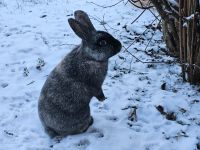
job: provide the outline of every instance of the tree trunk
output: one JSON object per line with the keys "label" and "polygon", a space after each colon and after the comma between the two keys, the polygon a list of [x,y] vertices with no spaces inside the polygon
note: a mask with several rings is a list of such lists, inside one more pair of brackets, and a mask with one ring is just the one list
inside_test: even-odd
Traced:
{"label": "tree trunk", "polygon": [[162,19],[162,23],[163,33],[164,39],[171,55],[175,56],[180,58],[180,62],[182,67],[182,71],[183,79],[188,81],[193,84],[199,84],[200,82],[200,4],[199,0],[176,0],[172,2],[173,1],[163,0],[151,0],[151,1],[154,5],[156,8]]}

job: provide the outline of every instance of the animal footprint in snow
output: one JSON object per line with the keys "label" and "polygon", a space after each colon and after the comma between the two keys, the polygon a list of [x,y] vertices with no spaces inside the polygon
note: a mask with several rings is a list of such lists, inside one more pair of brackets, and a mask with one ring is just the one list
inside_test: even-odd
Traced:
{"label": "animal footprint in snow", "polygon": [[103,138],[104,136],[105,135],[101,132],[98,132],[96,135],[97,138]]}
{"label": "animal footprint in snow", "polygon": [[93,133],[95,136],[95,137],[99,138],[103,138],[104,136],[103,132],[99,129],[95,128],[93,128],[89,130],[89,133]]}
{"label": "animal footprint in snow", "polygon": [[6,83],[2,83],[1,86],[3,88],[5,88],[10,84]]}
{"label": "animal footprint in snow", "polygon": [[101,102],[97,102],[93,104],[94,106],[101,110],[109,110],[109,106],[106,104]]}
{"label": "animal footprint in snow", "polygon": [[80,140],[77,144],[76,142],[75,146],[82,149],[86,149],[90,144],[90,141],[87,139],[84,139]]}
{"label": "animal footprint in snow", "polygon": [[107,104],[103,104],[102,106],[102,103],[99,107],[99,109],[109,110],[109,106]]}
{"label": "animal footprint in snow", "polygon": [[106,120],[110,120],[110,121],[114,122],[118,121],[118,117],[114,116],[106,116]]}

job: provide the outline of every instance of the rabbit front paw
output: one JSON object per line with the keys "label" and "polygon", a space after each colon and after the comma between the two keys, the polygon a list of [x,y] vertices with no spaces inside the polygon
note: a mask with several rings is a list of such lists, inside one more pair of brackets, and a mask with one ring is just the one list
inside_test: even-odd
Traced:
{"label": "rabbit front paw", "polygon": [[92,88],[92,90],[94,94],[95,97],[100,101],[105,101],[103,100],[107,99],[104,95],[102,88]]}
{"label": "rabbit front paw", "polygon": [[96,96],[97,99],[102,102],[103,101],[108,98],[106,96],[105,98],[103,91],[101,90],[99,94],[99,95]]}
{"label": "rabbit front paw", "polygon": [[98,100],[102,102],[103,101],[108,98],[106,97],[104,95],[102,96],[97,97]]}

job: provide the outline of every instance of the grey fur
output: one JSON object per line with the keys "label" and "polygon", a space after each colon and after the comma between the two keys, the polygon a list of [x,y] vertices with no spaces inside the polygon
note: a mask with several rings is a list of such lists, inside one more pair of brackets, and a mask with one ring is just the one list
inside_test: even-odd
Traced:
{"label": "grey fur", "polygon": [[[59,136],[63,136],[81,133],[87,130],[89,126],[94,122],[90,114],[90,109],[89,104],[92,97],[94,96],[100,101],[106,100],[101,87],[105,78],[107,72],[108,64],[108,59],[120,51],[121,47],[121,43],[117,40],[113,38],[110,34],[100,31],[94,30],[88,33],[89,29],[94,28],[91,22],[89,24],[89,18],[85,12],[79,10],[75,12],[76,20],[72,19],[69,19],[69,23],[72,28],[78,36],[82,38],[82,43],[68,54],[53,70],[48,77],[41,91],[38,107],[39,116],[42,123],[47,133],[52,137],[59,135]],[[108,44],[102,47],[100,46],[96,46],[95,43],[99,44],[98,43],[99,38],[105,38]],[[91,27],[86,27],[83,22],[87,20],[86,24]],[[79,21],[79,16],[81,16],[81,21]]]}

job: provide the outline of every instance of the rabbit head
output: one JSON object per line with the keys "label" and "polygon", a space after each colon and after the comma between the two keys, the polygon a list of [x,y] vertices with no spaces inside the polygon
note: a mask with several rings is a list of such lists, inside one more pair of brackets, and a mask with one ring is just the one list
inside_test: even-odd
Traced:
{"label": "rabbit head", "polygon": [[119,52],[121,48],[122,47],[120,42],[111,35],[109,33],[102,31],[98,31],[95,29],[88,16],[84,11],[78,10],[74,12],[75,19],[72,18],[68,19],[69,24],[78,37],[80,37],[82,40],[82,46],[81,50],[83,51],[86,56],[97,61],[106,61],[111,57]]}

